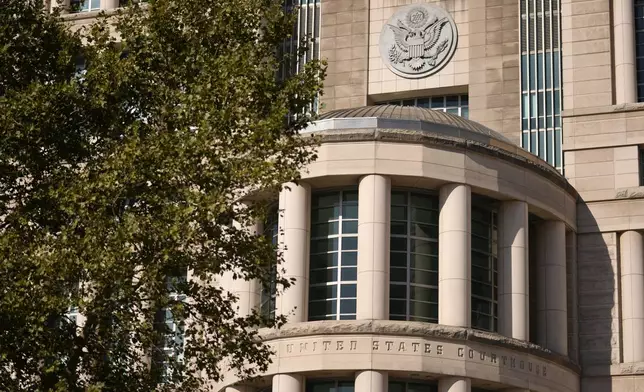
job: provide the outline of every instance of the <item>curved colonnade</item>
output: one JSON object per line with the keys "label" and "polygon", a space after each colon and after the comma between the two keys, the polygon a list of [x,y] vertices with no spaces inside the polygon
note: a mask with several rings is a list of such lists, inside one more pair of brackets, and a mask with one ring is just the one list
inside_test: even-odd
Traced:
{"label": "curved colonnade", "polygon": [[[553,169],[487,128],[460,118],[419,108],[370,107],[329,113],[308,130],[322,137],[318,160],[310,165],[300,184],[291,184],[279,195],[280,221],[279,243],[285,248],[283,269],[298,282],[275,299],[275,313],[288,315],[289,323],[279,331],[264,331],[264,338],[277,352],[264,380],[277,392],[330,391],[415,391],[468,392],[482,389],[489,390],[578,391],[578,369],[567,358],[566,237],[575,237],[575,192]],[[241,297],[240,313],[260,304],[257,288],[250,282],[236,282],[232,291]],[[226,392],[261,391],[258,385],[237,385],[230,377],[221,385]],[[318,380],[344,380],[346,386],[315,387]]]}

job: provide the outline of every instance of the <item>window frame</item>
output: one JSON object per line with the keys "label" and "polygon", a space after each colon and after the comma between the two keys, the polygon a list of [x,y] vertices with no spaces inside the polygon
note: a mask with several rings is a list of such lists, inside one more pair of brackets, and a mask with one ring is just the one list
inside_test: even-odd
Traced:
{"label": "window frame", "polygon": [[[403,283],[398,281],[394,282],[391,278],[393,268],[401,268],[390,265],[389,284],[390,293],[393,291],[393,286],[405,286],[405,319],[400,321],[416,321],[433,323],[438,324],[438,253],[439,249],[438,226],[439,203],[438,196],[435,192],[401,188],[399,189],[392,189],[390,208],[399,207],[403,205],[394,204],[394,193],[401,193],[405,195],[406,220],[404,221],[406,225],[405,234],[392,234],[391,228],[395,222],[404,222],[400,220],[393,221],[393,216],[390,223],[390,259],[393,253],[402,253],[404,252],[394,250],[391,245],[391,241],[396,238],[405,239],[406,243],[405,257],[406,261],[406,281]],[[411,267],[412,255],[417,253],[412,252],[411,245],[414,240],[426,241],[430,243],[434,243],[436,247],[436,255],[426,254],[421,255],[423,256],[436,259],[436,271],[426,270],[429,273],[435,273],[437,277],[436,285],[426,284],[412,283],[412,271],[417,269]],[[431,225],[436,227],[436,238],[412,235],[412,211],[411,196],[414,195],[431,198],[433,202],[429,207],[420,207],[426,210],[434,212],[436,216],[435,223],[417,222],[418,224],[427,225]],[[435,293],[436,299],[435,307],[436,319],[433,319],[412,315],[412,302],[419,302],[431,307],[433,303],[425,301],[412,301],[412,287],[418,287],[429,290]],[[398,320],[401,315],[392,313],[392,300],[400,302],[400,298],[393,299],[390,294],[389,303],[389,320]]]}
{"label": "window frame", "polygon": [[[357,280],[358,234],[357,230],[358,220],[359,196],[356,187],[331,190],[322,190],[311,194],[311,204],[309,266],[308,304],[307,321],[332,320],[355,320],[357,315]],[[335,301],[335,313],[312,314],[312,304],[330,302]],[[318,221],[314,220],[315,211],[325,208],[337,208],[339,213],[326,221]],[[316,197],[330,196],[336,194],[339,204],[315,208],[312,203]],[[318,236],[314,236],[314,226],[319,225],[332,224],[337,222],[337,233]],[[322,267],[315,268],[312,261],[315,256],[321,256],[327,254],[327,259],[337,253],[337,261]],[[313,299],[312,292],[315,288],[329,287],[335,286],[335,296],[326,293],[324,298]],[[332,249],[320,252],[313,252],[314,248],[313,243],[317,241],[325,241],[329,242],[335,240],[336,246]],[[327,279],[322,282],[316,282],[312,279],[313,273],[325,270],[332,274],[335,268],[335,280]],[[345,206],[355,206],[355,218],[346,218],[343,214]],[[352,301],[355,305],[354,312],[342,312],[343,301]],[[344,270],[355,269],[355,279],[343,279]],[[355,264],[343,264],[343,258],[349,254],[355,254]],[[345,239],[352,239],[355,238],[355,249],[344,248]],[[345,232],[344,223],[355,223],[355,232]],[[355,296],[342,296],[342,289],[346,287],[349,291],[352,285]],[[345,201],[345,196],[348,193],[355,195],[355,201]]]}

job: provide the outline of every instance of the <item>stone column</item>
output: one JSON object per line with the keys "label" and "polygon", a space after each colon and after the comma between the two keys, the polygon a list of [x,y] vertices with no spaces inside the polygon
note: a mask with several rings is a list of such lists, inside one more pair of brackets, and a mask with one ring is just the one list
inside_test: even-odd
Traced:
{"label": "stone column", "polygon": [[225,392],[255,392],[256,390],[256,388],[245,386],[230,386],[232,387],[227,387]]}
{"label": "stone column", "polygon": [[304,392],[304,377],[300,375],[292,374],[278,374],[273,376],[272,383],[272,391],[277,392]]}
{"label": "stone column", "polygon": [[616,0],[612,2],[614,30],[613,28],[614,46],[616,104],[630,103],[637,102],[637,85],[635,55],[634,5],[633,0]]}
{"label": "stone column", "polygon": [[634,231],[626,231],[620,235],[621,300],[621,307],[623,362],[627,363],[644,361],[644,240],[641,233]]}
{"label": "stone column", "polygon": [[104,10],[109,10],[118,8],[120,4],[120,0],[101,0],[101,9]]}
{"label": "stone column", "polygon": [[537,344],[564,356],[568,356],[567,343],[568,338],[567,329],[567,299],[566,276],[566,235],[565,224],[560,221],[543,221],[538,223],[536,229],[537,241],[535,250],[537,273],[535,281],[537,296],[537,318],[536,322],[537,334]]}
{"label": "stone column", "polygon": [[453,377],[448,377],[439,379],[438,386],[438,392],[471,392],[471,381],[469,378]]}
{"label": "stone column", "polygon": [[521,340],[529,340],[529,303],[528,232],[528,206],[526,202],[518,201],[507,201],[502,203],[499,213],[499,237],[498,241],[499,265],[499,296],[498,300],[499,314],[499,333],[505,336]]}
{"label": "stone column", "polygon": [[310,214],[310,185],[302,183],[297,184],[289,183],[279,194],[279,208],[281,212],[279,219],[279,238],[280,246],[283,250],[283,264],[279,267],[285,269],[283,277],[287,279],[294,278],[295,282],[291,287],[284,291],[281,287],[277,288],[278,293],[276,297],[276,315],[287,315],[289,322],[302,322],[307,320],[308,276],[309,268]]}
{"label": "stone column", "polygon": [[471,327],[471,191],[469,186],[460,184],[448,184],[441,187],[439,197],[440,210],[439,217],[439,324],[463,327]]}
{"label": "stone column", "polygon": [[390,206],[391,183],[389,178],[381,175],[367,175],[360,180],[359,185],[358,247],[357,306],[357,319],[372,319],[387,320],[389,316],[389,294]]}
{"label": "stone column", "polygon": [[388,392],[388,373],[383,371],[373,371],[369,370],[367,371],[361,371],[356,373],[355,384],[355,392]]}

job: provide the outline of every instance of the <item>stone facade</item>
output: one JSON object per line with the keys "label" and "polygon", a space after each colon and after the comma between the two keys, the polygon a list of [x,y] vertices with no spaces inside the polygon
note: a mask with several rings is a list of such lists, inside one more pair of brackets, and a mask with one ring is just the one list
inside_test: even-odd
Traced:
{"label": "stone facade", "polygon": [[[468,392],[477,387],[489,390],[615,392],[644,391],[644,337],[644,293],[644,250],[640,249],[644,230],[644,186],[640,151],[644,142],[644,103],[636,103],[633,0],[554,0],[561,11],[561,60],[563,140],[563,176],[518,146],[521,139],[521,61],[519,0],[424,0],[449,12],[458,29],[458,45],[450,62],[437,73],[421,79],[408,79],[391,72],[383,61],[378,42],[386,21],[401,7],[424,2],[420,0],[321,0],[320,55],[329,65],[320,110],[322,114],[388,101],[457,95],[469,97],[469,118],[497,132],[486,139],[464,131],[466,123],[419,125],[418,119],[397,129],[368,126],[315,131],[324,136],[317,161],[306,168],[303,184],[291,195],[281,194],[282,207],[291,209],[285,228],[297,234],[281,240],[289,246],[289,275],[298,277],[303,285],[292,290],[293,296],[278,299],[278,312],[299,309],[282,332],[265,332],[265,337],[276,349],[276,362],[260,385],[235,385],[232,377],[219,384],[221,390],[254,392],[270,383],[277,392],[303,392],[307,377],[355,379],[356,392],[387,392],[387,378],[414,378],[437,383],[442,392]],[[388,275],[387,223],[391,220],[388,209],[378,204],[389,204],[392,189],[416,189],[438,195],[444,208],[453,191],[458,194],[453,214],[462,221],[457,228],[450,219],[439,226],[470,234],[463,211],[471,214],[471,195],[488,198],[503,211],[529,211],[529,224],[513,215],[501,219],[528,237],[529,253],[519,238],[503,233],[503,254],[515,264],[524,259],[529,277],[508,275],[509,262],[501,269],[502,327],[497,333],[474,332],[468,319],[471,302],[457,281],[441,285],[443,292],[455,293],[456,309],[440,310],[439,323],[452,326],[387,321]],[[358,294],[360,302],[358,321],[307,322],[309,271],[303,261],[309,258],[311,195],[318,190],[345,188],[360,189],[361,205],[373,220],[361,219]],[[557,369],[560,380],[536,378],[498,366],[500,362],[483,364],[458,355],[469,352],[471,343],[479,356],[499,350],[530,357],[534,367]],[[465,235],[442,241],[453,245],[446,254],[468,266],[460,249],[470,247]],[[89,23],[96,12],[65,16],[76,27]],[[445,356],[423,356],[413,350],[427,345],[433,350],[444,349]],[[551,343],[554,324],[567,332]],[[463,271],[452,267],[456,279],[472,279]],[[390,341],[393,352],[374,352],[374,344],[387,350]],[[556,269],[547,262],[557,257]],[[510,339],[523,333],[529,339]],[[309,352],[314,345],[323,351]]]}

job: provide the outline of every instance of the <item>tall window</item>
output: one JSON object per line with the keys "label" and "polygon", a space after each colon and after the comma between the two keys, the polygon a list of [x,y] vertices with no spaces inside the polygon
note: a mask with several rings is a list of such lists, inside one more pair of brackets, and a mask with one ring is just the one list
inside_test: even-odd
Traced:
{"label": "tall window", "polygon": [[306,381],[306,392],[354,392],[354,381]]}
{"label": "tall window", "polygon": [[346,190],[314,194],[312,198],[311,217],[310,272],[309,303],[309,320],[339,320],[356,318],[357,274],[358,191],[354,190]]}
{"label": "tall window", "polygon": [[[171,366],[168,366],[172,363],[175,367],[183,362],[184,336],[184,330],[185,326],[183,321],[173,313],[172,308],[168,307],[160,310],[157,315],[157,328],[163,332],[163,338],[158,348],[157,357],[157,365],[161,367],[163,379],[167,379],[171,377]],[[186,300],[186,296],[181,291],[181,286],[185,284],[187,280],[187,270],[167,278],[166,285],[171,304]]]}
{"label": "tall window", "polygon": [[[320,21],[321,17],[320,6],[320,0],[284,0],[284,6],[287,11],[296,10],[297,16],[297,21],[293,27],[293,32],[290,38],[285,41],[279,49],[279,56],[290,60],[284,62],[277,75],[278,80],[283,80],[299,72],[307,62],[313,59],[319,59],[320,51]],[[309,49],[304,57],[297,59],[297,53],[302,43],[302,40],[306,40]],[[316,113],[318,109],[318,100],[316,99],[311,110]]]}
{"label": "tall window", "polygon": [[522,131],[521,146],[562,171],[562,126],[561,115],[562,105],[560,7],[560,0],[520,0],[521,15],[520,34],[521,60],[521,127]]}
{"label": "tall window", "polygon": [[637,92],[638,102],[644,102],[644,0],[634,0],[635,6],[634,12],[635,18],[635,33],[636,53],[637,85]]}
{"label": "tall window", "polygon": [[439,96],[431,97],[415,98],[400,100],[394,100],[377,103],[377,105],[390,104],[395,105],[420,107],[454,114],[465,118],[469,118],[469,104],[468,95],[453,95],[449,96]]}
{"label": "tall window", "polygon": [[435,195],[413,192],[393,191],[391,195],[390,284],[390,319],[395,320],[425,321],[434,323],[438,323],[438,199]]}
{"label": "tall window", "polygon": [[72,10],[76,12],[83,12],[96,11],[101,9],[101,0],[71,0]]}
{"label": "tall window", "polygon": [[497,316],[498,312],[497,299],[497,281],[498,277],[497,266],[497,216],[495,211],[472,205],[471,232],[471,289],[472,297],[471,301],[472,313],[471,319],[473,328],[491,331],[497,331]]}
{"label": "tall window", "polygon": [[[276,295],[277,288],[276,286],[277,266],[274,264],[268,266],[272,279],[269,287],[262,287],[260,294],[260,309],[261,313],[264,317],[274,319],[275,317]],[[277,246],[279,230],[278,225],[278,212],[274,211],[268,220],[265,225],[264,235],[272,241],[273,246]]]}
{"label": "tall window", "polygon": [[388,392],[437,392],[438,390],[437,383],[433,382],[427,383],[429,382],[408,382],[394,381],[390,381],[388,387]]}

